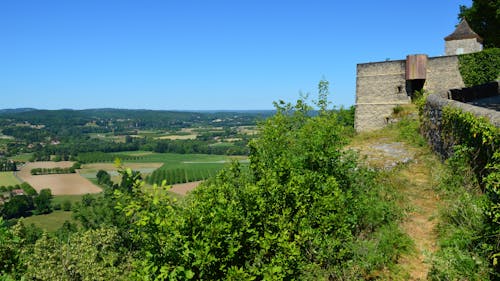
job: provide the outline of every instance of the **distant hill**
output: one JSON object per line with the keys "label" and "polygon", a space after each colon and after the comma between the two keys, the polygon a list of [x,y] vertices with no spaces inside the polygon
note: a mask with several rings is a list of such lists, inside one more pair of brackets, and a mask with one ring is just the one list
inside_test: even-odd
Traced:
{"label": "distant hill", "polygon": [[107,108],[78,110],[70,109],[49,110],[28,108],[21,108],[17,109],[4,109],[0,110],[0,121],[19,123],[27,123],[35,125],[43,125],[51,127],[72,126],[83,126],[86,124],[93,123],[105,127],[111,126],[115,127],[140,128],[156,128],[189,127],[195,124],[210,124],[219,123],[222,125],[237,126],[242,125],[254,125],[258,119],[263,119],[272,115],[276,112],[272,110],[264,110],[204,111],[177,111],[157,110],[135,109],[119,109]]}
{"label": "distant hill", "polygon": [[20,113],[32,111],[38,110],[34,108],[16,108],[14,109],[0,109],[0,114],[5,114]]}

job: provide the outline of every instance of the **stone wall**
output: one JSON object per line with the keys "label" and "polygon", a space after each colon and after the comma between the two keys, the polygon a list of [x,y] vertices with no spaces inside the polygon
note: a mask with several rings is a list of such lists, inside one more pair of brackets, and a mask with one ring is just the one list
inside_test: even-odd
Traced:
{"label": "stone wall", "polygon": [[475,106],[455,101],[442,98],[437,95],[429,95],[427,98],[423,113],[423,119],[422,126],[424,135],[435,152],[436,152],[444,158],[448,158],[452,153],[452,147],[456,144],[451,140],[443,140],[441,136],[443,131],[442,122],[442,111],[443,107],[448,106],[454,107],[473,114],[479,117],[485,117],[489,119],[492,124],[499,128],[500,128],[500,112],[498,111]]}
{"label": "stone wall", "polygon": [[[405,77],[406,60],[391,61],[357,64],[356,99],[355,128],[357,132],[369,131],[382,128],[386,125],[387,119],[392,113],[392,109],[398,105],[407,104],[411,102],[409,95],[410,90]],[[437,94],[443,97],[447,97],[448,90],[452,88],[463,88],[464,84],[458,68],[459,63],[457,56],[446,56],[428,58],[425,83],[423,89],[430,93]]]}
{"label": "stone wall", "polygon": [[462,54],[478,52],[482,50],[482,44],[478,42],[476,38],[469,38],[471,39],[467,39],[455,40],[445,41],[445,53],[447,56],[458,55]]}
{"label": "stone wall", "polygon": [[427,78],[425,83],[424,88],[427,92],[438,95],[444,98],[447,97],[447,93],[449,89],[456,88],[461,88],[465,86],[459,70],[459,63],[458,56],[445,56],[443,57],[433,57],[429,58],[427,68]]}
{"label": "stone wall", "polygon": [[399,60],[397,61],[392,61],[373,63],[357,64],[356,97],[355,127],[356,131],[368,131],[384,127],[387,119],[391,114],[393,108],[397,105],[408,104],[410,99],[406,92],[405,67],[405,60]]}

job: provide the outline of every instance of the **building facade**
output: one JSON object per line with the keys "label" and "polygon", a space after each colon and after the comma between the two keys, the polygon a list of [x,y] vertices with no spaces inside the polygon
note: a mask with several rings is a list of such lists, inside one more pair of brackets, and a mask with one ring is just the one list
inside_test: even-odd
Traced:
{"label": "building facade", "polygon": [[[470,28],[466,22],[462,21],[453,33],[445,38],[445,45],[446,53],[453,52],[455,54],[439,57],[429,57],[424,54],[409,55],[403,60],[398,60],[357,64],[356,93],[355,128],[357,132],[369,131],[382,128],[386,125],[393,111],[396,106],[410,103],[412,95],[417,91],[424,90],[431,93],[446,97],[448,89],[465,87],[460,73],[457,52],[467,53],[476,52],[482,50],[482,45],[480,48],[472,44],[470,40],[479,42],[480,38]],[[473,34],[478,37],[471,38]],[[466,28],[470,29],[468,33]]]}

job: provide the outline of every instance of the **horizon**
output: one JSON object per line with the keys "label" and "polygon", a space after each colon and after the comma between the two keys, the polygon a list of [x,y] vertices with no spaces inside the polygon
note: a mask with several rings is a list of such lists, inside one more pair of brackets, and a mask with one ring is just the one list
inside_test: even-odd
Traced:
{"label": "horizon", "polygon": [[438,1],[422,0],[418,4],[392,1],[381,3],[362,1],[354,3],[334,3],[322,0],[307,3],[300,1],[247,1],[237,2],[220,0],[208,3],[201,1],[153,1],[146,3],[135,1],[98,1],[70,2],[58,0],[43,2],[29,0],[24,2],[12,1],[0,3],[0,24],[9,27],[1,31],[4,44],[0,44],[0,91],[3,108],[45,108],[49,110],[68,108],[77,110],[97,108],[109,108],[192,111],[253,110],[273,110],[273,101],[295,102],[304,93],[316,98],[318,82],[323,79],[330,81],[330,99],[336,107],[354,105],[356,86],[356,64],[369,62],[404,59],[407,54],[423,53],[433,56],[444,55],[444,37],[450,34],[458,23],[459,5],[471,6],[471,1]]}
{"label": "horizon", "polygon": [[273,111],[277,111],[274,109],[185,109],[187,110],[179,109],[158,109],[136,108],[113,108],[109,107],[95,108],[83,108],[79,109],[71,108],[64,108],[48,109],[44,108],[22,107],[17,108],[0,108],[0,112],[5,111],[27,110],[34,111],[60,111],[64,110],[75,111],[98,110],[121,110],[128,111],[126,110],[135,111],[157,111],[180,112],[191,112],[195,113],[210,112],[254,112]]}

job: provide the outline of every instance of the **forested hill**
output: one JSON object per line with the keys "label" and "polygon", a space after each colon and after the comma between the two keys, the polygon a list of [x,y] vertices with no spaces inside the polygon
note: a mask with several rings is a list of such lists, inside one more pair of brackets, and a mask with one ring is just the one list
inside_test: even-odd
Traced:
{"label": "forested hill", "polygon": [[271,110],[253,111],[194,111],[190,112],[186,111],[175,111],[135,109],[113,109],[109,108],[77,110],[68,109],[52,110],[45,110],[25,108],[18,109],[4,109],[0,110],[0,118],[1,122],[13,121],[20,123],[28,123],[31,125],[68,125],[66,126],[101,125],[108,126],[111,122],[119,127],[138,128],[161,128],[170,127],[176,124],[184,126],[196,123],[202,124],[215,123],[229,123],[225,125],[236,125],[255,124],[255,119],[262,119],[271,115],[275,112]]}

